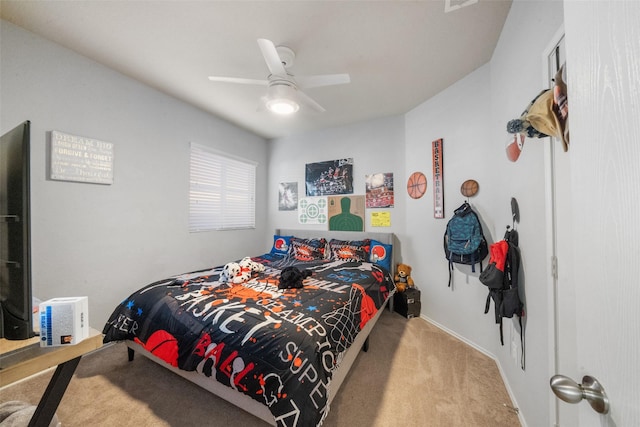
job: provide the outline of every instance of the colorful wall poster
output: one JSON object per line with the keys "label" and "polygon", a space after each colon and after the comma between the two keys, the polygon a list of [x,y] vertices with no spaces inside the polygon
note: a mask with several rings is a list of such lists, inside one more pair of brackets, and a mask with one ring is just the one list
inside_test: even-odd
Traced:
{"label": "colorful wall poster", "polygon": [[306,164],[305,171],[306,196],[321,196],[353,193],[353,159],[350,158]]}
{"label": "colorful wall poster", "polygon": [[365,176],[366,196],[366,208],[385,208],[394,207],[394,198],[393,173],[377,173]]}

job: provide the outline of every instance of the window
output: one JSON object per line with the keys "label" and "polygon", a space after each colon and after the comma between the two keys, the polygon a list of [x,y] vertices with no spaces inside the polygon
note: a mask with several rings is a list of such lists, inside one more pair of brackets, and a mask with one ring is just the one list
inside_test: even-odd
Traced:
{"label": "window", "polygon": [[231,156],[197,144],[192,143],[190,149],[190,155],[189,232],[195,232],[213,230],[242,229],[255,227],[255,184],[257,163]]}

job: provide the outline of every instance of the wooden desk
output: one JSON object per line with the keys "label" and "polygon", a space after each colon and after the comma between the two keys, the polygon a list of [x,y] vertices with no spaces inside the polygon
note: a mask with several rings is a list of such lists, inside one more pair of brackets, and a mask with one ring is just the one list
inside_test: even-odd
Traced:
{"label": "wooden desk", "polygon": [[39,336],[26,340],[13,341],[0,338],[0,388],[17,381],[55,366],[57,368],[34,414],[29,426],[48,426],[63,396],[82,355],[101,347],[103,338],[102,333],[94,329],[90,329],[89,337],[77,344],[57,347],[41,348],[39,342]]}

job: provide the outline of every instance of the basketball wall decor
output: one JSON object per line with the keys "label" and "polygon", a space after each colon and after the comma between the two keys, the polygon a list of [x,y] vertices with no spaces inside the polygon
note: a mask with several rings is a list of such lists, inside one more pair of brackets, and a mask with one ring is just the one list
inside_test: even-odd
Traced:
{"label": "basketball wall decor", "polygon": [[460,189],[461,194],[466,197],[472,197],[476,195],[479,189],[479,185],[478,182],[472,179],[470,179],[463,182]]}
{"label": "basketball wall decor", "polygon": [[427,185],[427,181],[426,177],[423,173],[419,172],[413,172],[410,176],[407,182],[407,191],[410,197],[414,199],[418,199],[422,197],[426,193]]}
{"label": "basketball wall decor", "polygon": [[444,218],[444,193],[443,170],[443,139],[442,138],[432,142],[432,152],[433,174],[433,178],[434,208],[434,218],[438,218],[440,219]]}

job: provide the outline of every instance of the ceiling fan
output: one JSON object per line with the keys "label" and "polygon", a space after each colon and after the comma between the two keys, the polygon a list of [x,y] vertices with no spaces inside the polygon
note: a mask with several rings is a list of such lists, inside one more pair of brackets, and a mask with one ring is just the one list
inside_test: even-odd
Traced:
{"label": "ceiling fan", "polygon": [[209,76],[210,81],[260,85],[267,86],[267,94],[261,98],[262,105],[270,111],[280,114],[288,114],[295,113],[302,105],[318,112],[326,111],[323,107],[299,89],[350,83],[350,78],[349,74],[332,74],[295,77],[287,71],[293,65],[295,54],[290,48],[283,46],[276,47],[272,41],[265,39],[258,39],[258,43],[270,73],[266,80],[227,77]]}

